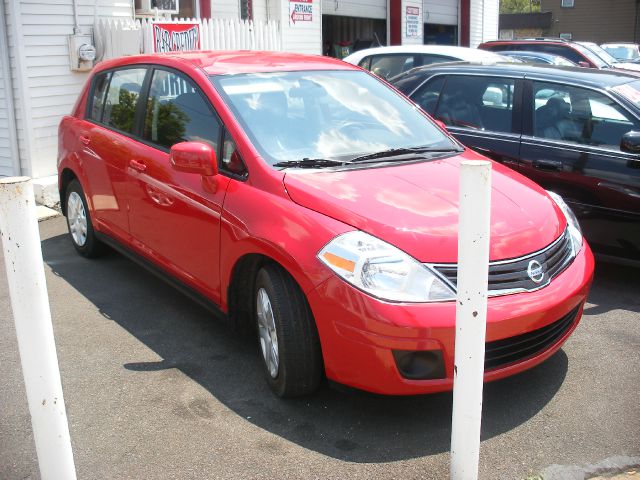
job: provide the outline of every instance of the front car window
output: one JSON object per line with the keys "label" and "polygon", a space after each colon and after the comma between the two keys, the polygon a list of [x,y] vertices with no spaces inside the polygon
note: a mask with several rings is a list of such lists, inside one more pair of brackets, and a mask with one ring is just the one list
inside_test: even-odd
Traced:
{"label": "front car window", "polygon": [[450,126],[507,133],[512,133],[512,123],[515,81],[507,78],[481,77],[453,75],[448,77],[446,83],[438,101],[435,117]]}
{"label": "front car window", "polygon": [[153,74],[147,104],[143,134],[144,139],[169,150],[176,143],[190,141],[195,141],[207,143],[217,152],[221,129],[221,124],[216,115],[198,90],[188,78],[176,72],[156,69]]}
{"label": "front car window", "polygon": [[632,117],[612,99],[601,93],[582,88],[542,82],[534,82],[534,135],[543,138],[618,150],[623,134],[633,130],[638,130],[638,121]]}
{"label": "front car window", "polygon": [[458,147],[421,113],[419,109],[380,81],[363,71],[300,71],[228,75],[218,75],[210,77],[216,89],[220,92],[263,158],[272,165],[279,162],[309,159],[339,159],[343,160],[397,148],[419,147],[452,148]]}

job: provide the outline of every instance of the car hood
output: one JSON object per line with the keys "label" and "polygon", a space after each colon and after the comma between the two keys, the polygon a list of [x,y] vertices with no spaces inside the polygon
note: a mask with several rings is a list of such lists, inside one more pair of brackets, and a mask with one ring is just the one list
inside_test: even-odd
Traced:
{"label": "car hood", "polygon": [[[319,171],[291,170],[286,173],[284,181],[288,194],[295,203],[323,214],[366,232],[398,247],[421,262],[444,263],[455,263],[457,259],[459,188],[459,169],[461,160],[483,158],[468,150],[464,155],[421,163],[397,165],[359,170]],[[490,260],[500,260],[522,256],[544,248],[559,236],[566,226],[565,217],[539,186],[513,171],[492,161],[491,235],[490,246]]]}

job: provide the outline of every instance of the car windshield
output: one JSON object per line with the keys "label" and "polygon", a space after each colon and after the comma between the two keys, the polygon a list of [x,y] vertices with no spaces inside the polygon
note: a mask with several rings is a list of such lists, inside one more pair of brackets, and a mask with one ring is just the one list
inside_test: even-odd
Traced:
{"label": "car windshield", "polygon": [[606,45],[601,47],[610,54],[620,61],[635,60],[640,56],[637,49],[631,46],[619,45],[614,46],[610,45]]}
{"label": "car windshield", "polygon": [[296,161],[320,159],[325,161],[338,160],[348,161],[355,158],[386,151],[390,152],[410,149],[451,150],[459,148],[414,105],[371,75],[361,71],[295,71],[283,72],[210,76],[211,81],[230,106],[236,117],[264,159],[272,165]]}
{"label": "car windshield", "polygon": [[598,45],[594,43],[586,43],[582,45],[584,45],[606,62],[611,64],[620,63],[617,59],[608,52]]}
{"label": "car windshield", "polygon": [[599,68],[606,68],[611,66],[612,64],[606,61],[593,51],[589,48],[581,44],[574,44],[576,49],[586,57],[594,64]]}
{"label": "car windshield", "polygon": [[625,84],[615,86],[610,89],[617,93],[633,104],[640,109],[640,80],[636,80]]}

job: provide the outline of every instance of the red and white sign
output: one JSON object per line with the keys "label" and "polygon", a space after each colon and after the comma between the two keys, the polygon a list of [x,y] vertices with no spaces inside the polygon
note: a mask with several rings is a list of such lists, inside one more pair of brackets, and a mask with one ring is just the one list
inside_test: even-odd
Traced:
{"label": "red and white sign", "polygon": [[200,50],[200,25],[195,22],[188,23],[184,22],[180,23],[152,23],[153,37],[153,48],[155,53],[196,50]]}
{"label": "red and white sign", "polygon": [[420,7],[414,6],[406,6],[405,14],[406,36],[408,38],[421,36],[422,23],[420,17]]}
{"label": "red and white sign", "polygon": [[313,22],[313,0],[289,0],[290,21],[290,25],[294,25],[299,22]]}

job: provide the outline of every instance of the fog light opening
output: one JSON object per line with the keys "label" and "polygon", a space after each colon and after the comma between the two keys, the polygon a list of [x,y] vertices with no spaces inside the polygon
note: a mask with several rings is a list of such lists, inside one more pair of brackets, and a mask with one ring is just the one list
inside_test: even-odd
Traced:
{"label": "fog light opening", "polygon": [[445,369],[441,350],[411,351],[394,350],[393,355],[398,369],[401,375],[405,378],[415,380],[441,379],[445,378]]}

